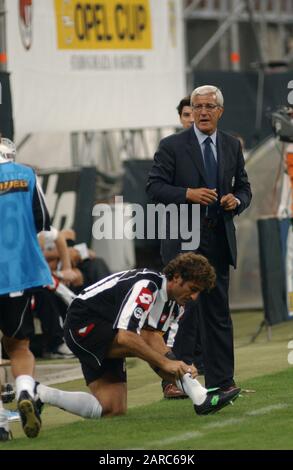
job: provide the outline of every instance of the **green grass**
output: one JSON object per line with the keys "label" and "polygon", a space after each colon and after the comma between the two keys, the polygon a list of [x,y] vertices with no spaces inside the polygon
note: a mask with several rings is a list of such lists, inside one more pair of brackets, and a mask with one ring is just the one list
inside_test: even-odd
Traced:
{"label": "green grass", "polygon": [[[288,342],[293,336],[293,325],[290,321],[274,327],[272,341],[268,342],[264,331],[253,344],[248,343],[261,319],[261,314],[234,314],[236,365],[236,379],[244,389],[254,389],[256,393],[243,394],[234,404],[214,415],[203,417],[196,416],[190,400],[168,401],[162,399],[159,380],[147,365],[138,359],[130,359],[128,369],[128,391],[129,410],[126,416],[99,420],[84,420],[56,408],[46,406],[42,416],[43,422],[42,430],[37,440],[24,438],[20,423],[13,423],[14,440],[0,445],[0,450],[29,449],[86,449],[101,450],[138,448],[143,449],[193,449],[293,449],[293,367],[288,365]],[[87,390],[82,381],[75,381],[57,386],[69,390]]]}
{"label": "green grass", "polygon": [[[287,370],[274,374],[245,381],[242,386],[251,389],[255,389],[257,393],[249,394],[244,394],[231,406],[214,415],[203,417],[196,416],[188,399],[176,402],[162,400],[150,405],[131,408],[126,416],[95,421],[91,420],[85,420],[52,426],[48,424],[45,415],[43,429],[38,439],[30,440],[23,437],[0,446],[8,450],[19,449],[40,449],[44,450],[61,449],[140,449],[191,449],[195,450],[206,449],[293,449],[293,404],[292,369]],[[48,407],[48,411],[55,413],[53,409]]]}

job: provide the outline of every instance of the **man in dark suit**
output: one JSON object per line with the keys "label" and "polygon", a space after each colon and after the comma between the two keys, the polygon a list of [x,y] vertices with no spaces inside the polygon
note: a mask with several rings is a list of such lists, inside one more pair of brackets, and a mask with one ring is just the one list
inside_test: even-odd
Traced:
{"label": "man in dark suit", "polygon": [[[223,112],[223,95],[217,87],[206,85],[195,89],[191,96],[194,120],[194,126],[179,133],[174,134],[162,140],[154,157],[154,164],[150,172],[146,190],[154,202],[167,204],[200,204],[201,221],[200,226],[200,245],[196,251],[206,256],[216,269],[217,277],[216,287],[209,293],[201,295],[198,305],[192,307],[199,316],[200,334],[202,340],[206,388],[217,387],[226,390],[235,387],[234,374],[233,328],[229,308],[228,294],[229,282],[229,265],[236,267],[236,239],[233,217],[239,214],[249,206],[251,198],[251,191],[244,165],[244,160],[239,140],[217,129],[218,122]],[[182,240],[179,235],[177,240],[167,238],[171,228],[167,226],[167,237],[161,244],[161,253],[164,264],[182,251]],[[190,228],[192,223],[190,209],[187,222]]]}

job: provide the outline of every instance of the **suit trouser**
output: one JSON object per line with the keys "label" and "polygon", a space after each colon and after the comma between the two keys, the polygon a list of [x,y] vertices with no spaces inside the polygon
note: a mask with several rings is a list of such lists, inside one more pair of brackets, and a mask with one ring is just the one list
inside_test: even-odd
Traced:
{"label": "suit trouser", "polygon": [[214,387],[227,387],[233,384],[234,365],[233,327],[230,314],[228,293],[229,285],[229,267],[230,255],[223,221],[220,219],[219,223],[213,228],[203,225],[201,229],[201,237],[200,246],[197,252],[206,256],[215,269],[217,277],[215,288],[209,292],[203,292],[200,296],[197,306],[199,319],[200,331],[203,348],[203,356],[205,368],[205,380],[207,388]]}
{"label": "suit trouser", "polygon": [[199,316],[197,306],[198,301],[190,301],[185,306],[184,315],[179,324],[172,349],[176,357],[188,364],[193,364],[197,367],[198,361],[201,367],[202,365],[202,343],[200,335],[200,331]]}
{"label": "suit trouser", "polygon": [[202,293],[198,305],[199,322],[202,340],[203,350],[203,359],[205,367],[205,382],[207,388],[214,387],[227,387],[233,384],[234,368],[233,328],[232,322],[229,310],[228,301],[229,270],[225,271],[217,269],[217,283],[215,288],[209,293]]}

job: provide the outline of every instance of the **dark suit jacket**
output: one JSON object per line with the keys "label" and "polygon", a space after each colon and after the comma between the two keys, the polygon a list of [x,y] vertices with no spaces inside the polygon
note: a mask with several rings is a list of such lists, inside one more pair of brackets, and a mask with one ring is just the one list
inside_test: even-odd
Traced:
{"label": "dark suit jacket", "polygon": [[[193,127],[169,136],[161,140],[159,147],[154,157],[154,163],[149,175],[147,186],[147,191],[152,201],[156,203],[171,204],[186,204],[186,194],[187,188],[195,188],[206,187],[206,176],[201,149]],[[233,193],[241,202],[236,211],[221,211],[224,223],[231,259],[227,261],[235,267],[237,255],[235,229],[233,218],[235,214],[239,214],[249,206],[252,197],[250,187],[244,165],[244,160],[240,143],[237,139],[223,132],[218,130],[217,137],[218,183],[218,194],[219,198],[229,193]],[[181,240],[166,239],[161,241],[161,252],[164,264],[181,251]],[[206,207],[202,206],[200,215],[204,213]]]}

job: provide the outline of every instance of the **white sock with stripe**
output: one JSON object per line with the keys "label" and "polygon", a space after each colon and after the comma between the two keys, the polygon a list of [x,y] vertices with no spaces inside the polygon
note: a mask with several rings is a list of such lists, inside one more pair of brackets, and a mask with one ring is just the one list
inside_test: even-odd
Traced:
{"label": "white sock with stripe", "polygon": [[201,385],[199,381],[195,379],[192,378],[190,374],[186,373],[184,376],[179,379],[176,380],[176,384],[178,388],[188,395],[192,401],[194,405],[201,405],[205,400],[207,396],[207,389]]}
{"label": "white sock with stripe", "polygon": [[88,393],[84,392],[69,392],[60,390],[40,384],[37,387],[37,393],[43,403],[49,404],[63,409],[64,410],[85,418],[100,418],[102,414],[102,407],[98,400],[92,395]]}
{"label": "white sock with stripe", "polygon": [[16,396],[16,400],[18,400],[19,396],[22,391],[27,391],[31,397],[32,398],[34,397],[34,393],[35,381],[32,376],[26,375],[20,375],[16,378],[15,382]]}

